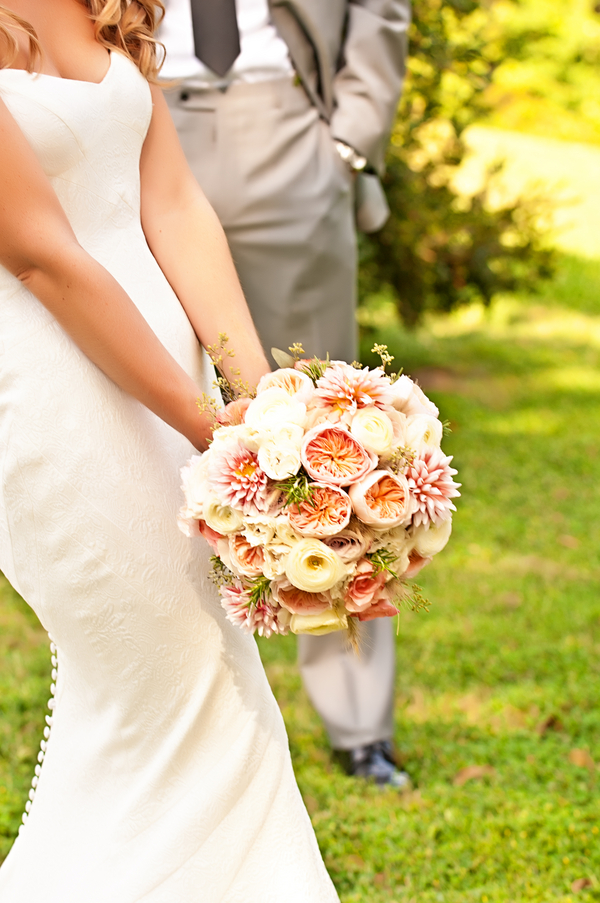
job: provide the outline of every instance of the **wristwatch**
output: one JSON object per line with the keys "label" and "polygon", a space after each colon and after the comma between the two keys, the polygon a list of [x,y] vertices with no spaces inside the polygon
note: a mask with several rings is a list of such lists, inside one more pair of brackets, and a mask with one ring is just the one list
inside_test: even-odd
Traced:
{"label": "wristwatch", "polygon": [[359,154],[354,148],[338,139],[334,139],[334,145],[341,158],[348,166],[352,172],[361,172],[367,166],[367,158]]}

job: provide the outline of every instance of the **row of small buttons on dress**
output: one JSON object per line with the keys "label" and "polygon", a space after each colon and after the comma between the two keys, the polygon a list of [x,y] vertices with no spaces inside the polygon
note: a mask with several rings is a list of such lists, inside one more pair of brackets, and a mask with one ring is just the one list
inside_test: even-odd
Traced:
{"label": "row of small buttons on dress", "polygon": [[40,750],[37,757],[38,763],[35,767],[35,772],[31,782],[31,787],[29,791],[29,798],[25,806],[25,811],[22,816],[22,824],[19,829],[20,834],[26,822],[34,800],[41,772],[42,765],[45,755],[53,721],[53,711],[55,707],[55,702],[57,671],[58,667],[57,648],[51,637],[50,642],[51,659],[52,669],[51,697],[47,704],[52,714],[45,716],[46,725],[40,745]]}

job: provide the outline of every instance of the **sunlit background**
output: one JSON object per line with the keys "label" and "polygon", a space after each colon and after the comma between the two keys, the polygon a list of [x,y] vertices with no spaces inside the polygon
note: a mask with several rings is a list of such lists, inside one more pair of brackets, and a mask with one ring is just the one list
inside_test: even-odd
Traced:
{"label": "sunlit background", "polygon": [[[455,458],[463,488],[451,543],[418,580],[431,604],[430,613],[403,612],[398,623],[396,745],[402,766],[412,775],[416,788],[406,795],[357,784],[332,763],[324,731],[306,699],[296,670],[294,638],[262,640],[261,651],[288,726],[295,768],[325,859],[344,903],[446,903],[600,900],[600,563],[600,367],[600,13],[591,0],[416,0],[409,76],[390,150],[386,183],[394,214],[382,233],[361,241],[361,324],[363,361],[375,363],[369,351],[375,341],[387,343],[397,366],[418,379],[452,425],[444,446]],[[6,582],[0,588],[0,857],[7,854],[20,822],[41,735],[50,679],[47,637]]]}

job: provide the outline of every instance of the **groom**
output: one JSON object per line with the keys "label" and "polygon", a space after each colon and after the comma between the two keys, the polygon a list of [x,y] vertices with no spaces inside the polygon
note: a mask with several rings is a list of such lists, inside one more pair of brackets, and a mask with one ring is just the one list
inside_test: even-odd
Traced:
{"label": "groom", "polygon": [[[356,319],[356,223],[365,231],[381,228],[389,212],[376,174],[382,172],[385,149],[403,81],[407,29],[410,17],[409,0],[166,0],[166,14],[159,36],[168,51],[161,76],[180,80],[176,89],[167,90],[167,98],[188,162],[222,222],[252,315],[265,349],[301,342],[307,354],[353,361],[357,356]],[[394,646],[391,620],[384,619],[363,623],[361,657],[348,650],[342,633],[299,637],[300,668],[306,689],[349,773],[385,784],[406,787],[409,777],[394,766],[391,744],[393,726]]]}

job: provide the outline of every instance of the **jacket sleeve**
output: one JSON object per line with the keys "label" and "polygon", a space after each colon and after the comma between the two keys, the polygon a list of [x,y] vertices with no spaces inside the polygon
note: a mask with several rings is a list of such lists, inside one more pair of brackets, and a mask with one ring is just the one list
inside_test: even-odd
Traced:
{"label": "jacket sleeve", "polygon": [[380,173],[383,169],[385,151],[403,83],[407,50],[407,33],[410,20],[410,0],[349,0],[347,26],[340,67],[334,79],[334,92],[335,108],[331,121],[332,134],[352,147],[367,158],[370,164]]}

